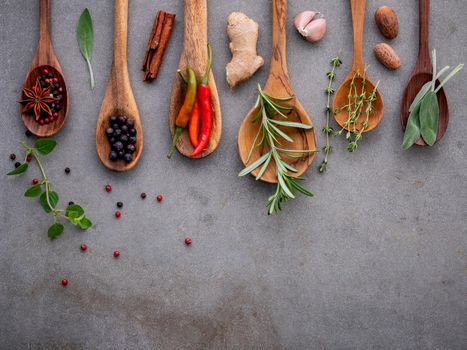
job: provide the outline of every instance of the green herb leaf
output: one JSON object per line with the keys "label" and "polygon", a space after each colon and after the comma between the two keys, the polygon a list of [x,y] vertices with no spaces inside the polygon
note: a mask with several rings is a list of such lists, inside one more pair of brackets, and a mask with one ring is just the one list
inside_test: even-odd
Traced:
{"label": "green herb leaf", "polygon": [[272,119],[271,122],[278,125],[295,128],[307,129],[311,129],[314,127],[311,125],[305,124],[297,122],[284,121]]}
{"label": "green herb leaf", "polygon": [[42,192],[42,189],[40,184],[36,184],[27,189],[25,193],[24,194],[25,197],[29,197],[31,198],[40,196]]}
{"label": "green herb leaf", "polygon": [[421,102],[421,101],[430,90],[432,86],[432,84],[431,82],[427,82],[420,90],[419,92],[414,99],[409,109],[409,112],[412,112]]}
{"label": "green herb leaf", "polygon": [[43,155],[47,155],[52,152],[55,147],[56,147],[57,143],[55,140],[49,139],[41,139],[36,141],[34,147],[39,153]]}
{"label": "green herb leaf", "polygon": [[[46,213],[50,213],[52,211],[51,210],[47,202],[46,193],[44,191],[40,197],[40,203]],[[57,193],[53,191],[49,191],[49,200],[52,207],[54,208],[57,206],[59,199],[59,197]]]}
{"label": "green herb leaf", "polygon": [[419,115],[420,113],[420,104],[410,113],[407,123],[404,135],[404,139],[403,141],[402,148],[405,150],[409,149],[421,136]]}
{"label": "green herb leaf", "polygon": [[266,161],[269,156],[269,153],[267,153],[265,154],[250,165],[241,171],[238,176],[244,176],[250,173],[257,168]]}
{"label": "green herb leaf", "polygon": [[85,230],[91,227],[92,226],[92,222],[86,217],[84,217],[80,220],[79,224],[80,228],[84,230]]}
{"label": "green herb leaf", "polygon": [[67,207],[65,211],[65,214],[68,218],[75,219],[79,218],[84,215],[84,211],[82,207],[76,204],[72,204]]}
{"label": "green herb leaf", "polygon": [[8,173],[7,175],[9,176],[18,175],[25,172],[28,168],[28,164],[27,163],[23,163],[17,168],[16,168]]}
{"label": "green herb leaf", "polygon": [[91,62],[93,47],[93,37],[94,39],[93,30],[93,24],[91,16],[89,10],[86,8],[82,13],[79,19],[77,29],[77,33],[79,45],[81,52],[87,63],[90,75],[91,90],[94,89],[95,84]]}
{"label": "green herb leaf", "polygon": [[420,125],[421,135],[426,143],[431,146],[436,142],[437,134],[438,130],[439,114],[439,107],[436,93],[431,90],[423,99],[421,103],[420,110]]}
{"label": "green herb leaf", "polygon": [[57,237],[62,234],[64,230],[64,226],[61,224],[57,222],[55,222],[48,230],[48,237],[52,239]]}

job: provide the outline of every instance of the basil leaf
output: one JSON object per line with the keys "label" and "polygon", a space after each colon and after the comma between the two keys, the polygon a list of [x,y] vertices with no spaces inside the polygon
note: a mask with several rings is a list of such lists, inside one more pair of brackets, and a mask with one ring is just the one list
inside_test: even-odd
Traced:
{"label": "basil leaf", "polygon": [[16,175],[23,173],[28,169],[28,165],[27,163],[23,163],[17,168],[16,168],[8,173],[7,175],[9,176]]}
{"label": "basil leaf", "polygon": [[32,186],[28,189],[26,191],[24,194],[25,197],[29,197],[31,198],[40,196],[42,192],[42,189],[40,184],[37,184]]}
{"label": "basil leaf", "polygon": [[421,136],[420,127],[420,121],[419,117],[420,109],[419,103],[414,110],[410,114],[407,123],[404,135],[404,139],[403,141],[402,148],[405,150],[409,149]]}
{"label": "basil leaf", "polygon": [[90,75],[91,89],[94,89],[95,84],[91,62],[93,47],[93,41],[94,37],[93,32],[93,24],[91,16],[89,11],[86,7],[80,17],[78,22],[77,29],[77,33],[80,50],[87,63]]}
{"label": "basil leaf", "polygon": [[432,86],[432,81],[428,82],[421,88],[419,92],[416,96],[411,105],[409,109],[409,112],[412,112],[421,102],[421,101],[430,90]]}
{"label": "basil leaf", "polygon": [[[51,191],[49,193],[49,201],[53,208],[55,208],[58,203],[59,199],[57,192]],[[40,197],[40,203],[46,213],[50,213],[51,211],[47,202],[46,196],[46,192],[43,192],[41,196]]]}
{"label": "basil leaf", "polygon": [[39,153],[43,155],[47,155],[52,152],[55,147],[56,147],[57,143],[55,140],[49,139],[40,139],[35,142],[34,147]]}
{"label": "basil leaf", "polygon": [[56,221],[48,230],[48,237],[52,239],[57,237],[62,234],[64,230],[64,226],[61,224],[57,222]]}
{"label": "basil leaf", "polygon": [[428,145],[432,146],[436,141],[438,129],[439,115],[439,107],[436,93],[431,90],[423,99],[421,103],[420,110],[420,126],[421,134],[424,140]]}
{"label": "basil leaf", "polygon": [[84,230],[85,230],[91,227],[92,226],[92,222],[86,217],[84,217],[80,220],[79,224],[80,228]]}
{"label": "basil leaf", "polygon": [[66,208],[65,213],[66,216],[72,219],[75,219],[80,217],[84,215],[84,211],[82,207],[78,205],[74,204],[72,205],[70,205]]}

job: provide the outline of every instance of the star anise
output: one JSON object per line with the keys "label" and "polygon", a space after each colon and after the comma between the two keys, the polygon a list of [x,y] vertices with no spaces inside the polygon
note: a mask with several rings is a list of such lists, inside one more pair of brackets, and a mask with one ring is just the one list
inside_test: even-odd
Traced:
{"label": "star anise", "polygon": [[23,92],[27,98],[18,102],[23,105],[22,111],[23,113],[33,109],[34,111],[36,121],[39,121],[42,111],[43,111],[49,115],[53,113],[49,104],[59,100],[51,95],[51,86],[45,89],[41,87],[39,80],[36,80],[35,86],[31,89],[24,87]]}

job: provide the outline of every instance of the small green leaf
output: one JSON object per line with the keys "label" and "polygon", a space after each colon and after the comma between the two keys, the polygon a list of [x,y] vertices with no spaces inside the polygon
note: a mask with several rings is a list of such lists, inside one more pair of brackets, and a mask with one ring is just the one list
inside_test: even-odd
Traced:
{"label": "small green leaf", "polygon": [[[57,193],[53,191],[50,191],[49,194],[49,201],[53,208],[55,208],[58,203],[59,199],[59,197]],[[47,202],[46,196],[46,192],[43,192],[41,196],[40,197],[40,203],[46,213],[50,213],[51,211]]]}
{"label": "small green leaf", "polygon": [[31,197],[29,198],[41,196],[42,190],[42,189],[40,184],[36,184],[27,189],[25,193],[24,194],[25,197]]}
{"label": "small green leaf", "polygon": [[49,139],[41,139],[36,141],[34,147],[39,153],[43,155],[47,155],[52,152],[55,147],[56,147],[57,143],[55,140]]}
{"label": "small green leaf", "polygon": [[269,156],[269,153],[267,153],[265,154],[250,165],[241,171],[238,176],[244,176],[248,174],[257,168],[266,161]]}
{"label": "small green leaf", "polygon": [[77,29],[77,33],[80,50],[87,63],[90,75],[91,88],[94,89],[94,79],[92,67],[90,62],[92,57],[93,47],[93,41],[94,37],[93,32],[93,24],[91,16],[89,10],[86,8],[82,13],[79,19]]}
{"label": "small green leaf", "polygon": [[428,82],[421,88],[419,92],[414,99],[409,109],[409,112],[412,112],[421,102],[421,101],[430,90],[432,86],[432,81]]}
{"label": "small green leaf", "polygon": [[23,173],[28,169],[28,165],[27,163],[23,163],[17,168],[16,168],[8,173],[7,175],[9,176],[16,175]]}
{"label": "small green leaf", "polygon": [[92,226],[92,222],[86,217],[84,217],[80,220],[79,224],[80,228],[84,230],[85,230],[91,227]]}
{"label": "small green leaf", "polygon": [[425,96],[421,103],[420,110],[420,126],[421,134],[424,140],[428,145],[432,146],[436,141],[438,129],[439,115],[439,107],[436,93],[432,91]]}
{"label": "small green leaf", "polygon": [[420,109],[420,104],[410,113],[407,123],[404,135],[404,139],[403,141],[402,148],[405,150],[409,149],[421,136],[420,127],[420,121],[419,117]]}
{"label": "small green leaf", "polygon": [[55,222],[48,230],[48,237],[52,239],[57,237],[62,234],[64,230],[64,226],[61,224],[57,222]]}
{"label": "small green leaf", "polygon": [[84,211],[82,207],[76,204],[71,204],[73,205],[70,205],[66,208],[65,213],[66,216],[72,219],[76,219],[79,218],[84,215]]}
{"label": "small green leaf", "polygon": [[278,125],[295,128],[307,129],[311,129],[314,127],[311,125],[305,124],[297,122],[294,122],[284,121],[272,119],[271,122]]}

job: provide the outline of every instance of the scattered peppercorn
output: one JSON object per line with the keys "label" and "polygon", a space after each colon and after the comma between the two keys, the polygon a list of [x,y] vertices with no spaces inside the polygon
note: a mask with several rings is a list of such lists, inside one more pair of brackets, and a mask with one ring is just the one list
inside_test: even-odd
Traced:
{"label": "scattered peppercorn", "polygon": [[117,202],[117,206],[118,208],[122,208],[123,207],[123,203],[121,202]]}
{"label": "scattered peppercorn", "polygon": [[69,281],[66,279],[62,279],[61,281],[61,285],[65,287],[66,286],[67,286]]}
{"label": "scattered peppercorn", "polygon": [[87,245],[86,244],[82,244],[80,247],[80,248],[82,251],[86,251],[87,249]]}
{"label": "scattered peppercorn", "polygon": [[120,211],[116,211],[115,213],[115,217],[118,218],[122,217],[121,216],[121,212]]}
{"label": "scattered peppercorn", "polygon": [[71,201],[67,204],[70,206],[76,204],[72,201]]}
{"label": "scattered peppercorn", "polygon": [[16,159],[16,155],[14,154],[10,154],[10,160],[12,160],[12,161]]}
{"label": "scattered peppercorn", "polygon": [[161,202],[163,200],[163,196],[161,195],[157,195],[156,199],[157,199],[158,202]]}
{"label": "scattered peppercorn", "polygon": [[64,170],[66,174],[69,174],[71,171],[72,170],[68,167],[67,166]]}
{"label": "scattered peppercorn", "polygon": [[142,192],[144,193],[140,193],[142,194],[140,195],[142,199],[145,199],[147,197],[146,193]]}
{"label": "scattered peppercorn", "polygon": [[28,161],[26,162],[31,162],[33,158],[32,155],[27,155],[26,160]]}
{"label": "scattered peppercorn", "polygon": [[191,245],[192,243],[192,239],[190,237],[186,237],[184,242],[185,242],[186,245]]}
{"label": "scattered peppercorn", "polygon": [[117,250],[115,250],[113,254],[115,258],[119,257],[120,256],[120,252]]}
{"label": "scattered peppercorn", "polygon": [[28,137],[32,136],[32,134],[30,130],[26,130],[25,133],[26,136]]}
{"label": "scattered peppercorn", "polygon": [[39,180],[36,178],[35,177],[32,181],[32,182],[34,185],[38,184]]}
{"label": "scattered peppercorn", "polygon": [[110,186],[109,184],[105,186],[105,190],[106,192],[110,192],[112,189],[111,184]]}
{"label": "scattered peppercorn", "polygon": [[22,164],[18,162],[17,162],[14,164],[15,168],[17,168]]}

